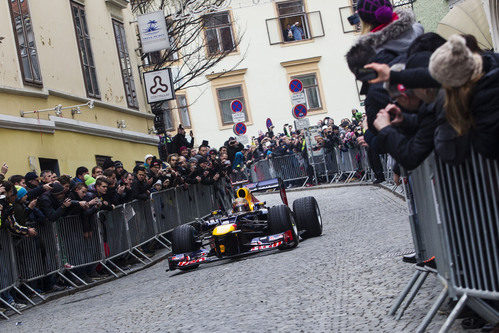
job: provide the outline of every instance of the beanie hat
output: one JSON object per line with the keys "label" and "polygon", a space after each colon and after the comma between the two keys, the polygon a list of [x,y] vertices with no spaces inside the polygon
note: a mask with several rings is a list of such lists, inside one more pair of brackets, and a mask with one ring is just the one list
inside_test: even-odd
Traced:
{"label": "beanie hat", "polygon": [[483,63],[480,55],[471,52],[466,45],[465,39],[459,35],[452,35],[447,42],[436,50],[430,58],[429,68],[431,76],[445,87],[461,87],[473,78],[477,77],[482,71],[482,67]]}
{"label": "beanie hat", "polygon": [[28,172],[25,176],[25,181],[28,182],[34,180],[36,180],[38,177],[36,173],[34,172]]}
{"label": "beanie hat", "polygon": [[123,168],[123,163],[120,161],[118,160],[114,162],[114,166],[117,168]]}
{"label": "beanie hat", "polygon": [[196,163],[199,161],[195,158],[193,157],[189,159],[188,162],[191,163]]}
{"label": "beanie hat", "polygon": [[60,194],[64,192],[64,188],[60,183],[56,182],[55,181],[52,185],[52,188],[51,193],[55,195],[56,195]]}
{"label": "beanie hat", "polygon": [[114,162],[110,159],[106,159],[103,164],[103,169],[105,170],[112,167],[116,167],[115,166]]}
{"label": "beanie hat", "polygon": [[393,8],[391,2],[388,0],[358,0],[357,5],[357,10],[360,17],[364,22],[377,26],[382,24],[386,24],[391,22],[393,14]]}
{"label": "beanie hat", "polygon": [[27,191],[24,187],[16,185],[15,188],[16,186],[17,192],[17,199],[20,200],[26,195],[27,195]]}

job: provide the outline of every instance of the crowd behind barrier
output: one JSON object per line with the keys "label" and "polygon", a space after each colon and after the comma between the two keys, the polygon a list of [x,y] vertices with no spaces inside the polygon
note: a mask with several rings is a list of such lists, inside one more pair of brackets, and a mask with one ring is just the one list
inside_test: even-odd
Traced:
{"label": "crowd behind barrier", "polygon": [[[194,222],[197,218],[208,215],[213,211],[231,205],[231,195],[230,185],[223,179],[212,185],[197,184],[186,188],[179,187],[152,193],[148,200],[137,200],[117,206],[112,210],[102,210],[90,220],[89,236],[84,237],[83,223],[80,216],[66,216],[38,228],[38,234],[34,237],[20,237],[0,229],[0,292],[10,291],[17,296],[34,305],[47,298],[40,290],[42,283],[58,278],[75,288],[92,283],[85,279],[86,271],[100,265],[104,274],[110,276],[127,275],[127,266],[134,261],[145,265],[151,261],[150,254],[157,248],[169,248],[171,243],[166,235],[179,225]],[[19,308],[0,296],[0,307],[6,308],[0,312],[3,317],[8,318],[6,312],[7,308],[20,314]]]}

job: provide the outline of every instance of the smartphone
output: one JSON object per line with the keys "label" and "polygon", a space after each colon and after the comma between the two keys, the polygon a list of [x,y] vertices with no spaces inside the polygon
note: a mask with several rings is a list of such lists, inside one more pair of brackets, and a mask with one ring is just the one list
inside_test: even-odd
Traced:
{"label": "smartphone", "polygon": [[360,23],[360,18],[358,14],[359,13],[356,13],[352,15],[347,18],[348,21],[352,26],[356,25]]}
{"label": "smartphone", "polygon": [[360,68],[357,72],[356,78],[360,81],[365,82],[372,80],[377,78],[378,76],[377,72],[373,69],[369,68]]}

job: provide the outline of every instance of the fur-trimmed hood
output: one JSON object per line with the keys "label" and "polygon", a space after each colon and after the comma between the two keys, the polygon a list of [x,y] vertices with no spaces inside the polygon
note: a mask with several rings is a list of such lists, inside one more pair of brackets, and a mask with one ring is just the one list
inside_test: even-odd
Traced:
{"label": "fur-trimmed hood", "polygon": [[399,9],[395,11],[398,15],[399,19],[391,23],[380,31],[361,36],[358,40],[357,43],[367,44],[374,48],[376,52],[386,49],[395,51],[401,53],[405,52],[414,39],[423,33],[424,30],[421,24],[417,23],[413,11],[408,9]]}

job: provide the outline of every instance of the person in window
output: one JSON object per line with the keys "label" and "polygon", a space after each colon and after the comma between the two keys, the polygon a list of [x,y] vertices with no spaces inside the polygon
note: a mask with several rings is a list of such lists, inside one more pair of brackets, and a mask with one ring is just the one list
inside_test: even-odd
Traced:
{"label": "person in window", "polygon": [[290,24],[287,24],[285,29],[284,30],[284,40],[288,42],[290,41],[294,41],[294,38],[292,30]]}
{"label": "person in window", "polygon": [[292,34],[295,41],[302,40],[304,39],[304,32],[300,22],[295,22],[291,27]]}

